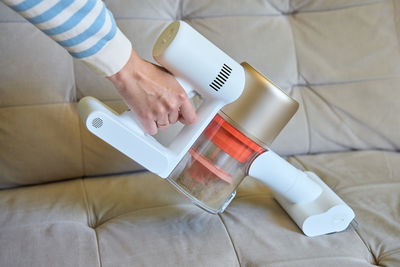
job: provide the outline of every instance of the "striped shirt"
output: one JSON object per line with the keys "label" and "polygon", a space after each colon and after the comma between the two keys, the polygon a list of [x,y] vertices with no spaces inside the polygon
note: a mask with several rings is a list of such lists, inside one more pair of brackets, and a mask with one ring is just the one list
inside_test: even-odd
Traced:
{"label": "striped shirt", "polygon": [[105,76],[109,76],[119,71],[126,63],[130,56],[132,47],[130,42],[118,28],[112,14],[101,0],[1,0],[7,5],[25,18],[67,50],[72,56],[85,62],[97,72]]}

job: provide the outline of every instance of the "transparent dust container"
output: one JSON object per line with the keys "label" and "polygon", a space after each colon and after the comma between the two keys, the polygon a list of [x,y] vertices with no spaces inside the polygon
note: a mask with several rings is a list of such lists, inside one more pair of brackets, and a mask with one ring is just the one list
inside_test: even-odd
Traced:
{"label": "transparent dust container", "polygon": [[194,203],[209,212],[214,213],[219,213],[224,211],[236,194],[236,189],[247,174],[248,167],[257,156],[266,150],[257,144],[227,122],[221,115],[217,114],[201,135],[167,179],[173,185],[181,192],[191,199]]}

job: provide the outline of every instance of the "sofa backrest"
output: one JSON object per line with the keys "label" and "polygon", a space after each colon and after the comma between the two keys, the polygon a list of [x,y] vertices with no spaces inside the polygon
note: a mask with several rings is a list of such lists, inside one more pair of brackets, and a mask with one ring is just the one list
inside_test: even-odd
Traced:
{"label": "sofa backrest", "polygon": [[[105,2],[114,15],[120,28],[133,42],[135,48],[146,60],[151,60],[152,45],[160,32],[167,24],[177,19],[185,20],[239,62],[246,61],[268,77],[300,102],[301,106],[298,112],[271,147],[283,155],[342,151],[357,149],[375,149],[396,150],[400,148],[399,98],[400,74],[399,18],[400,6],[399,1],[358,0],[322,1],[300,0],[231,1],[193,0],[188,1],[158,0],[140,1],[114,0]],[[89,95],[99,98],[120,111],[126,109],[120,97],[107,80],[94,74],[80,62],[72,59],[68,53],[17,14],[0,2],[0,188],[5,188],[87,176],[91,176],[140,170],[141,167],[89,133],[81,123],[76,108],[76,102],[83,96]]]}

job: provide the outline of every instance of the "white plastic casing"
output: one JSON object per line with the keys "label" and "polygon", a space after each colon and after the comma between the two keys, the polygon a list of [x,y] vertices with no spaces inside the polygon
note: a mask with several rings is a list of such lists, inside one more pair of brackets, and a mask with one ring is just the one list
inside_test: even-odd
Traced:
{"label": "white plastic casing", "polygon": [[275,198],[305,234],[311,237],[345,230],[349,225],[355,216],[353,210],[315,174],[311,172],[304,172],[299,170],[271,150],[269,150],[256,158],[249,169],[249,175],[261,181],[273,191]]}
{"label": "white plastic casing", "polygon": [[[201,95],[203,99],[209,99],[213,102],[222,102],[225,104],[230,103],[237,99],[243,92],[245,80],[245,75],[243,67],[194,29],[190,25],[183,21],[175,21],[166,28],[155,43],[153,50],[153,55],[156,61],[165,68],[172,73],[189,94],[189,90],[195,90]],[[185,88],[187,84],[192,88]]]}
{"label": "white plastic casing", "polygon": [[[179,21],[172,24],[176,32],[168,46],[163,47],[162,52],[157,54],[157,60],[176,77],[187,93],[195,92],[202,96],[203,101],[197,112],[197,122],[190,125],[185,125],[176,137],[168,147],[164,146],[151,136],[144,132],[131,112],[125,112],[120,115],[98,100],[92,97],[83,97],[78,104],[79,113],[86,126],[91,132],[152,172],[163,178],[167,178],[215,115],[223,106],[237,99],[243,91],[245,83],[245,76],[243,67],[214,45],[186,23]],[[220,75],[221,71],[229,74],[225,82],[215,90],[210,84]],[[224,64],[229,67],[228,72]]]}
{"label": "white plastic casing", "polygon": [[290,201],[294,203],[308,202],[316,198],[321,194],[322,190],[318,184],[309,179],[307,175],[293,166],[274,152],[270,150],[268,150],[256,158],[251,165],[248,172],[250,176],[256,178],[271,188],[274,192],[283,196]]}
{"label": "white plastic casing", "polygon": [[309,178],[318,184],[322,189],[321,195],[313,201],[302,203],[293,203],[279,195],[275,195],[275,198],[278,202],[290,216],[292,219],[304,233],[307,236],[312,237],[346,230],[355,217],[354,211],[332,190],[314,173],[310,172],[306,172]]}

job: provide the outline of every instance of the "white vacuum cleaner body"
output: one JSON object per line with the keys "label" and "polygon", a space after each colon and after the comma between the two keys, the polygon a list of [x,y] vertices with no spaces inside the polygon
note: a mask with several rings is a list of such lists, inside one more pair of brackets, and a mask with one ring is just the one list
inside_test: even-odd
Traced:
{"label": "white vacuum cleaner body", "polygon": [[239,64],[183,21],[177,21],[170,24],[161,34],[153,48],[153,55],[156,61],[171,72],[189,95],[199,94],[203,100],[197,111],[197,122],[191,125],[185,125],[169,145],[163,145],[154,138],[143,131],[133,114],[129,111],[119,114],[98,100],[92,97],[83,97],[78,105],[79,113],[86,126],[91,132],[152,172],[167,180],[199,206],[212,213],[223,212],[233,198],[241,181],[248,175],[258,179],[273,190],[276,199],[307,236],[315,236],[345,230],[354,218],[354,212],[315,174],[298,170],[268,148],[269,145],[298,109],[298,103],[287,95],[270,81],[246,63]]}

